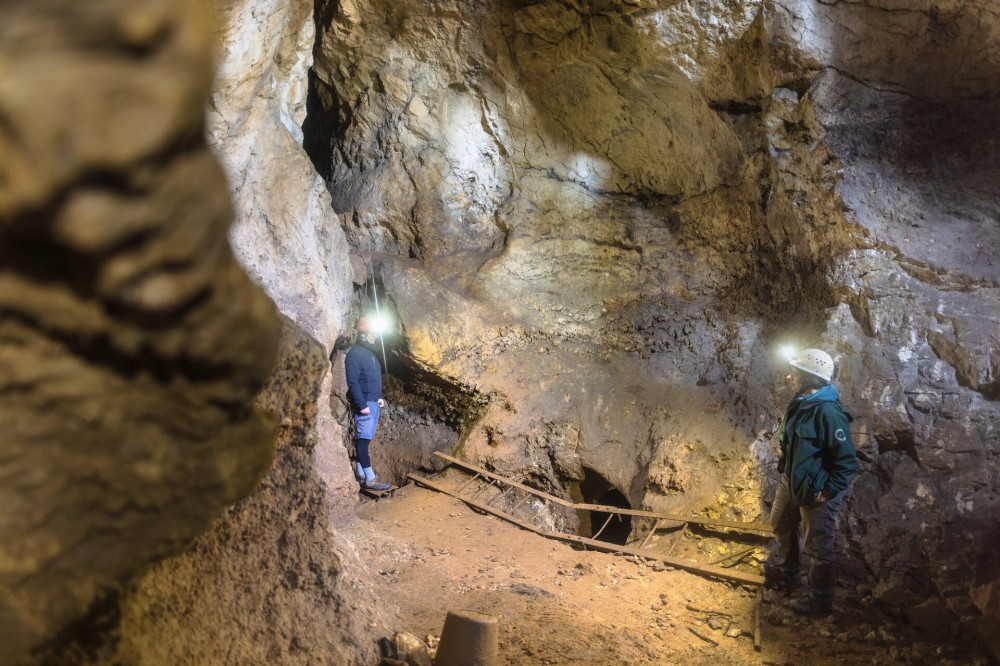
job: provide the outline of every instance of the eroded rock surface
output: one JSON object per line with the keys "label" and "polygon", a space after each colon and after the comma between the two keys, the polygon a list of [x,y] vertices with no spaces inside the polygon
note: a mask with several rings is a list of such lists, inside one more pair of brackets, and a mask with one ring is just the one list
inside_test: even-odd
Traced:
{"label": "eroded rock surface", "polygon": [[[745,451],[733,451],[734,431],[763,427],[770,386],[741,401],[728,387],[774,381],[767,364],[766,319],[788,312],[817,313],[834,302],[823,274],[836,255],[855,243],[849,227],[829,224],[823,210],[834,207],[835,159],[825,147],[810,103],[772,98],[771,52],[759,2],[687,5],[539,2],[514,6],[440,2],[421,12],[382,2],[324,3],[316,54],[317,98],[323,114],[313,125],[327,143],[326,162],[313,154],[327,175],[335,207],[348,215],[348,238],[371,263],[404,328],[403,353],[425,370],[491,399],[492,407],[473,431],[460,433],[467,454],[548,484],[576,486],[591,469],[636,502],[725,506],[744,515],[760,512],[758,502],[735,501],[707,478],[710,459],[736,479],[755,465]],[[769,133],[785,140],[792,177],[815,182],[780,187],[781,167],[771,154]],[[551,458],[576,461],[555,470]],[[647,477],[663,479],[647,493]]]}
{"label": "eroded rock surface", "polygon": [[5,663],[18,660],[76,620],[136,570],[189,544],[226,506],[253,489],[271,461],[273,425],[251,404],[272,365],[278,337],[273,306],[236,265],[225,236],[232,215],[224,175],[202,139],[204,104],[209,92],[211,49],[209,19],[195,2],[101,0],[85,6],[62,2],[4,3],[0,34],[2,122],[0,126],[0,420],[2,439],[0,474],[0,642]]}
{"label": "eroded rock surface", "polygon": [[285,318],[276,368],[258,397],[258,407],[280,416],[274,462],[257,491],[228,509],[210,531],[198,538],[188,552],[158,564],[127,586],[113,617],[104,619],[113,629],[99,650],[88,652],[86,642],[59,649],[84,663],[175,664],[246,663],[293,664],[313,660],[346,665],[375,663],[377,639],[388,631],[388,619],[368,580],[371,575],[351,544],[338,535],[336,514],[345,512],[322,478],[317,446],[322,430],[317,421],[329,363],[324,348]]}
{"label": "eroded rock surface", "polygon": [[[389,407],[372,455],[397,483],[414,467],[435,468],[431,449],[443,448],[554,493],[591,502],[613,489],[634,505],[757,520],[775,480],[773,436],[783,400],[777,342],[824,346],[842,357],[841,387],[855,424],[862,467],[845,513],[841,545],[846,595],[869,595],[947,639],[963,626],[995,641],[998,563],[990,547],[997,532],[998,382],[996,136],[988,122],[997,106],[997,11],[990,0],[724,1],[617,0],[512,2],[347,0],[288,3],[220,0],[222,62],[208,116],[209,134],[226,167],[238,217],[229,239],[239,260],[287,315],[282,361],[265,398],[283,429],[276,462],[259,495],[238,505],[189,553],[134,581],[122,604],[122,641],[101,654],[127,659],[150,652],[179,662],[224,659],[205,627],[232,618],[224,608],[255,607],[227,636],[245,658],[289,663],[326,649],[348,663],[370,659],[371,638],[354,616],[351,584],[365,585],[346,545],[327,532],[322,513],[349,510],[352,486],[341,357],[348,315],[378,296],[400,324],[387,349]],[[205,282],[128,281],[156,260],[100,263],[146,246],[146,219],[102,190],[157,191],[165,219],[185,219],[187,178],[162,165],[166,146],[197,146],[198,113],[163,92],[149,118],[118,114],[68,147],[70,160],[50,156],[59,136],[28,111],[47,106],[43,92],[85,77],[80,69],[44,68],[53,85],[0,84],[3,102],[14,88],[31,90],[14,105],[15,117],[37,131],[27,149],[0,132],[7,164],[0,192],[5,241],[10,280],[59,269],[43,286],[62,300],[52,309],[13,282],[8,330],[75,331],[44,343],[105,352],[122,348],[149,365],[127,379],[150,382],[154,396],[183,343],[147,343],[141,335],[179,314],[183,323],[202,312],[227,283],[212,279],[207,300],[185,300]],[[138,12],[97,31],[136,59],[153,59],[187,37]],[[133,316],[135,333],[105,335],[94,319],[64,315],[89,297],[103,312]],[[222,226],[181,227],[175,242],[222,258]],[[27,43],[34,15],[22,7],[1,29],[11,45]],[[262,365],[223,365],[247,380],[222,406],[247,398],[267,355],[251,345]],[[172,64],[156,81],[173,91],[207,75]],[[152,638],[181,623],[200,637],[189,646],[157,646]],[[190,399],[201,387],[181,366],[166,377]],[[80,180],[101,196],[78,200],[63,193]],[[212,340],[179,356],[202,367]],[[37,233],[36,220],[50,218],[59,243]],[[340,620],[313,610],[322,603],[345,612]],[[239,319],[234,328],[256,332],[256,322]],[[142,164],[128,180],[108,177]],[[312,48],[311,97],[304,96]],[[247,351],[227,338],[224,353]],[[120,136],[141,137],[126,151]]]}
{"label": "eroded rock surface", "polygon": [[[569,3],[431,3],[422,11],[375,0],[322,4],[316,60],[319,140],[311,148],[354,246],[371,260],[402,325],[399,352],[427,371],[490,398],[490,406],[474,429],[461,433],[462,454],[556,492],[574,496],[599,477],[638,504],[758,517],[774,479],[772,437],[783,399],[775,347],[781,339],[823,345],[843,358],[842,390],[855,417],[863,464],[846,517],[845,572],[884,601],[914,608],[928,598],[946,599],[954,617],[975,626],[990,597],[993,561],[978,543],[995,530],[996,376],[996,142],[981,120],[995,107],[997,10],[988,2]],[[945,553],[958,524],[969,536],[967,548]],[[955,572],[972,567],[975,583]]]}

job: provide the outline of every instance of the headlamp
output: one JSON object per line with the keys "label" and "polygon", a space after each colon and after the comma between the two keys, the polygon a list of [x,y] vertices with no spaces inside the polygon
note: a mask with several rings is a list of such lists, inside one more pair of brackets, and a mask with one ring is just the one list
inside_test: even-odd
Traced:
{"label": "headlamp", "polygon": [[789,362],[795,357],[797,353],[797,349],[793,345],[788,344],[782,345],[779,349],[779,353],[785,360]]}
{"label": "headlamp", "polygon": [[384,334],[389,328],[389,320],[383,315],[377,315],[371,319],[371,331],[376,334]]}

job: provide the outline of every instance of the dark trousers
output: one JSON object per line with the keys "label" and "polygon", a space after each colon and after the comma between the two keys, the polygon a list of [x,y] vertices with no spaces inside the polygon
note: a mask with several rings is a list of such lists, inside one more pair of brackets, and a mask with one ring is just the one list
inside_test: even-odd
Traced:
{"label": "dark trousers", "polygon": [[368,468],[372,466],[371,463],[369,451],[370,440],[359,438],[355,440],[357,462],[361,465],[362,468]]}
{"label": "dark trousers", "polygon": [[785,477],[778,484],[770,516],[770,523],[776,534],[778,546],[776,567],[791,580],[798,580],[800,564],[800,549],[798,529],[802,525],[804,549],[811,561],[808,573],[808,583],[812,596],[822,603],[833,603],[836,568],[835,537],[836,517],[847,491],[842,492],[822,504],[798,507],[791,500]]}

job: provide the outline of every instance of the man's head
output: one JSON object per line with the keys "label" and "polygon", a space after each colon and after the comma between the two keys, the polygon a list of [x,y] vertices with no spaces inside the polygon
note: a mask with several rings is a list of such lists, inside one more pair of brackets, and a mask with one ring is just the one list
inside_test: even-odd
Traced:
{"label": "man's head", "polygon": [[817,349],[807,349],[795,354],[789,361],[792,370],[787,378],[793,389],[797,392],[804,390],[817,390],[830,382],[833,376],[835,365],[831,357],[824,351]]}
{"label": "man's head", "polygon": [[368,315],[362,315],[357,321],[355,328],[359,334],[359,338],[364,340],[370,344],[374,343],[376,339],[376,334],[374,328],[374,318]]}

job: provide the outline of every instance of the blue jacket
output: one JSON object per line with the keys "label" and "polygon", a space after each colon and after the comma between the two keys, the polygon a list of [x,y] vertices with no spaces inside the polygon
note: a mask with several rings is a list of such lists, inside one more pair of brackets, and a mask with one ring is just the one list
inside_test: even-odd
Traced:
{"label": "blue jacket", "polygon": [[354,345],[347,353],[345,359],[345,370],[349,399],[356,414],[366,407],[368,402],[377,402],[382,396],[382,387],[381,366],[376,356],[371,349],[359,342]]}
{"label": "blue jacket", "polygon": [[831,496],[847,489],[853,479],[857,466],[856,451],[850,434],[849,423],[854,419],[843,408],[836,389],[832,384],[828,384],[808,397],[797,396],[787,408],[779,433],[779,445],[781,453],[779,468],[784,474],[793,502],[800,506],[811,504],[818,493],[823,489]]}

